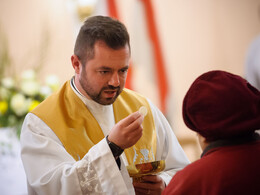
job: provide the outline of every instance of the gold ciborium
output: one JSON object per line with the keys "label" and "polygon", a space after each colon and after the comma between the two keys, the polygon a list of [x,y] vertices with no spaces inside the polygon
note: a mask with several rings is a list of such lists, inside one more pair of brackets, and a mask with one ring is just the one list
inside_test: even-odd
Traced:
{"label": "gold ciborium", "polygon": [[128,174],[129,172],[130,177],[132,177],[134,181],[139,181],[139,183],[142,179],[142,176],[149,175],[154,175],[159,173],[164,170],[165,166],[165,161],[163,160],[159,160],[161,161],[155,161],[144,163],[138,164],[134,164],[127,166]]}

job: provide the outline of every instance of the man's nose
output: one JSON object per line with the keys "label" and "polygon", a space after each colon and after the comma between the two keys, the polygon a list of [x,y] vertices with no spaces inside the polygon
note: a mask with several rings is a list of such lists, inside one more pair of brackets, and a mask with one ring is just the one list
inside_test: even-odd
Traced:
{"label": "man's nose", "polygon": [[112,86],[116,86],[115,87],[119,86],[120,82],[118,73],[114,73],[110,79],[108,84]]}

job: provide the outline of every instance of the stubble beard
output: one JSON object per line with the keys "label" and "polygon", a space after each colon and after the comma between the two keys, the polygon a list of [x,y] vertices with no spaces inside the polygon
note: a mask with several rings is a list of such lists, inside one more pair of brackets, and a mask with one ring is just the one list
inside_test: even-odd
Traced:
{"label": "stubble beard", "polygon": [[[86,75],[82,75],[84,76],[79,79],[79,82],[81,86],[87,95],[94,101],[102,105],[108,105],[113,104],[122,91],[123,90],[119,88],[121,87],[108,86],[100,88],[102,89],[98,92],[97,92],[89,85],[87,84],[89,83],[87,79]],[[104,90],[117,90],[116,95],[112,98],[104,98],[103,99],[102,94]],[[84,78],[86,79],[81,79]]]}

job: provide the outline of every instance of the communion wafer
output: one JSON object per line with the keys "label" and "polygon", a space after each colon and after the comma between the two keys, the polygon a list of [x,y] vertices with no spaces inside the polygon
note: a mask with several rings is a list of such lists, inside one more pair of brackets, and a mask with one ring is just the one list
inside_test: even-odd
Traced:
{"label": "communion wafer", "polygon": [[141,106],[139,109],[140,114],[144,116],[144,118],[147,114],[147,112],[148,112],[146,107],[145,106]]}

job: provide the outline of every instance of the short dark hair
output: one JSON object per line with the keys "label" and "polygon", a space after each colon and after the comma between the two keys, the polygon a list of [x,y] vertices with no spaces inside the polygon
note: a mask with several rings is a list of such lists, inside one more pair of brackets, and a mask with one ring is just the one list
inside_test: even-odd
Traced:
{"label": "short dark hair", "polygon": [[86,62],[94,57],[94,46],[97,41],[103,41],[108,46],[113,49],[119,49],[123,47],[127,44],[130,50],[130,40],[128,32],[124,24],[117,20],[110,17],[104,16],[92,16],[87,19],[82,26],[77,37],[74,49],[74,54],[77,55],[83,66]]}

